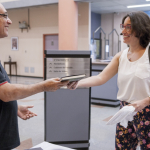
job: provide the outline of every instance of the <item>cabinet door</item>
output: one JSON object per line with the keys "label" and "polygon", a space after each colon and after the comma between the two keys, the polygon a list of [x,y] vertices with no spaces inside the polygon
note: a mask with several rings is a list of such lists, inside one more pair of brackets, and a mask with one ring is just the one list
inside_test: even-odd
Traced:
{"label": "cabinet door", "polygon": [[61,142],[59,143],[67,142],[71,144],[72,141],[78,143],[78,141],[87,141],[89,140],[90,124],[90,106],[89,96],[90,92],[89,89],[80,89],[72,90],[64,89],[60,89],[55,92],[46,92],[45,109],[45,135],[46,139],[45,140],[49,142]]}
{"label": "cabinet door", "polygon": [[[91,98],[107,99],[112,100],[117,100],[117,94],[118,90],[117,83],[117,75],[116,75],[107,82],[103,85],[94,87],[91,88]],[[100,72],[96,71],[92,71],[92,76],[98,75]]]}

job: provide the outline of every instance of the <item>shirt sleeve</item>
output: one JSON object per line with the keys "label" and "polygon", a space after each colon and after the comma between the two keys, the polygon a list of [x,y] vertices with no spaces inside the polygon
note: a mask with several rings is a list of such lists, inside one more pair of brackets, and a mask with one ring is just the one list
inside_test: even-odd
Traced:
{"label": "shirt sleeve", "polygon": [[8,83],[8,82],[5,77],[0,70],[0,86],[6,83]]}

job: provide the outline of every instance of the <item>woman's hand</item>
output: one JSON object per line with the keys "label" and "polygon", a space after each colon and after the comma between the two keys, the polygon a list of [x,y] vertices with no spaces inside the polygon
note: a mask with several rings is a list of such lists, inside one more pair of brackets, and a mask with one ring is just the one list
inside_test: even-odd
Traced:
{"label": "woman's hand", "polygon": [[71,90],[75,90],[78,86],[78,81],[74,81],[76,82],[70,82],[67,84],[67,88]]}
{"label": "woman's hand", "polygon": [[147,106],[149,105],[149,98],[149,97],[142,100],[140,100],[131,104],[127,105],[130,106],[136,107],[135,108],[135,112],[139,111],[143,109]]}

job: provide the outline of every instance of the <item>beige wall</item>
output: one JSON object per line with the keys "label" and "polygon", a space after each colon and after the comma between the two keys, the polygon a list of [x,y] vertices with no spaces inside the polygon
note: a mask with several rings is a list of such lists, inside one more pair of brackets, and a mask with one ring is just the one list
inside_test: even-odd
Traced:
{"label": "beige wall", "polygon": [[62,0],[64,1],[59,0],[58,8],[59,10],[59,42],[59,50],[77,50],[78,48],[78,3],[74,2],[74,0]]}
{"label": "beige wall", "polygon": [[[31,28],[28,33],[26,29],[24,29],[23,33],[19,27],[19,21],[28,21],[28,10],[27,8],[8,10],[9,16],[13,23],[10,27],[9,30],[9,34],[8,38],[0,39],[0,43],[1,47],[0,49],[1,53],[0,58],[2,64],[2,66],[4,61],[8,61],[8,58],[9,54],[12,58],[12,61],[17,61],[18,69],[18,75],[43,77],[43,34],[49,34],[58,33],[58,7],[57,3],[52,5],[43,6],[37,7],[31,7],[30,10],[30,24]],[[79,26],[78,49],[81,50],[88,50],[89,32],[89,21],[88,17],[89,11],[89,7],[88,3],[79,3],[79,11],[80,15],[79,20]],[[11,48],[11,37],[12,37],[16,35],[19,39],[19,50],[17,51],[12,51]],[[30,67],[34,67],[35,73],[30,73]],[[29,67],[29,73],[25,73],[25,67]],[[12,68],[12,74],[15,74],[15,70],[16,69]],[[9,73],[8,69],[8,65],[5,70]]]}
{"label": "beige wall", "polygon": [[90,32],[91,34],[91,17],[90,4],[88,3],[79,3],[78,6],[78,15],[79,13],[78,18],[78,50],[89,50]]}

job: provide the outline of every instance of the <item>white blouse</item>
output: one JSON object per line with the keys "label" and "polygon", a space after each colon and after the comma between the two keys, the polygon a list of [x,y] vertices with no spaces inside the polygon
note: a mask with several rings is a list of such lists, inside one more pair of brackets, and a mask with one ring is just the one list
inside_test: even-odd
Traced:
{"label": "white blouse", "polygon": [[119,60],[118,75],[118,85],[119,91],[118,89],[117,99],[131,103],[135,102],[136,101],[141,100],[149,96],[150,96],[150,65],[149,61],[148,54],[149,45],[148,45],[143,55],[137,60],[133,62],[130,62],[127,57],[128,49],[130,48],[125,49],[122,53]]}

